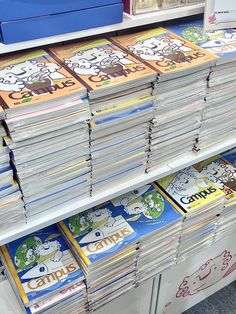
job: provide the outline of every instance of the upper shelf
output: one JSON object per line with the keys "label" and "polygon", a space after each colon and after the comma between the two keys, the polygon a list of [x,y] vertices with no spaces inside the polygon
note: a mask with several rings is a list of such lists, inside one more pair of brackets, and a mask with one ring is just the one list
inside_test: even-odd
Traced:
{"label": "upper shelf", "polygon": [[0,237],[0,246],[23,236],[50,225],[73,215],[100,204],[125,193],[133,190],[160,178],[168,175],[193,164],[202,161],[219,153],[235,147],[236,145],[236,139],[235,137],[224,141],[224,142],[213,146],[206,150],[201,151],[198,154],[192,153],[185,154],[176,160],[168,163],[168,165],[160,166],[154,171],[148,174],[143,174],[136,177],[135,179],[129,180],[122,184],[117,184],[101,193],[95,196],[87,198],[81,201],[72,201],[69,203],[62,205],[57,209],[38,215],[29,223],[5,232]]}
{"label": "upper shelf", "polygon": [[127,14],[124,14],[123,23],[115,24],[103,27],[95,28],[77,32],[70,33],[48,37],[29,41],[22,42],[18,43],[5,45],[0,43],[0,54],[2,54],[31,48],[43,46],[60,42],[64,42],[67,41],[106,33],[141,26],[173,19],[199,14],[204,12],[204,4],[197,4],[193,5],[165,10],[144,14],[137,16],[131,16]]}

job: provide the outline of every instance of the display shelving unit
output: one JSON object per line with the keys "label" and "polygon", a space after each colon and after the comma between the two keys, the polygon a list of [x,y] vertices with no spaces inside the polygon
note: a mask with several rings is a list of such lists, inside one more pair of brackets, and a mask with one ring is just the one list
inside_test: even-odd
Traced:
{"label": "display shelving unit", "polygon": [[[85,210],[102,203],[127,192],[184,168],[198,162],[213,156],[226,150],[236,146],[236,137],[225,140],[223,143],[214,145],[207,149],[203,150],[198,153],[189,153],[181,156],[176,160],[171,161],[167,164],[158,166],[156,170],[146,174],[140,175],[134,179],[128,180],[122,184],[118,184],[102,192],[95,196],[87,198],[81,201],[73,200],[59,207],[55,210],[43,213],[34,217],[26,224],[7,231],[0,234],[0,245],[8,243],[18,238],[64,219]],[[132,16],[124,14],[123,22],[118,24],[70,33],[8,45],[0,44],[0,55],[23,50],[77,39],[97,35],[128,29],[160,22],[200,14],[204,12],[204,4],[196,4],[177,8],[149,13],[137,16]],[[18,303],[12,290],[7,281],[0,282],[0,304],[1,312],[5,314],[21,313],[18,307]]]}
{"label": "display shelving unit", "polygon": [[[199,154],[190,154],[179,159],[177,164],[174,162],[168,165],[159,166],[156,170],[148,174],[144,174],[139,176],[133,180],[129,180],[124,184],[118,184],[93,197],[87,198],[79,202],[75,200],[67,203],[50,212],[35,216],[35,218],[28,221],[28,223],[20,227],[16,227],[12,230],[0,234],[0,245],[8,243],[18,238],[57,222],[108,200],[115,197],[158,179],[196,162],[235,146],[234,139],[231,139],[222,145],[217,145]],[[163,21],[195,15],[199,14],[204,12],[204,3],[180,7],[134,16],[124,14],[124,18],[122,23],[76,32],[43,38],[29,41],[6,45],[0,43],[0,55],[3,54],[57,43],[111,32],[147,25]]]}

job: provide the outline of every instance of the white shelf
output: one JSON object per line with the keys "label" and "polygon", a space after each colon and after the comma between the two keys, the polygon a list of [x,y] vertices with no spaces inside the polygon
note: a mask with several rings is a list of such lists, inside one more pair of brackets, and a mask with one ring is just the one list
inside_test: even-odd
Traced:
{"label": "white shelf", "polygon": [[85,210],[98,205],[113,198],[149,183],[186,167],[225,151],[236,146],[236,138],[230,138],[222,143],[215,145],[208,149],[200,152],[198,154],[192,153],[186,154],[175,161],[169,162],[168,165],[160,167],[148,174],[143,174],[131,180],[127,180],[125,183],[116,185],[109,189],[108,189],[96,196],[90,197],[80,201],[72,201],[69,203],[65,204],[56,210],[51,211],[37,216],[29,223],[19,227],[14,227],[14,229],[3,233],[0,237],[0,245],[2,245],[12,241],[18,238],[45,227]]}
{"label": "white shelf", "polygon": [[164,21],[183,17],[188,16],[199,14],[204,12],[204,4],[198,4],[194,5],[165,10],[145,14],[137,16],[131,16],[124,13],[124,18],[122,23],[110,25],[108,26],[90,29],[82,31],[70,33],[48,37],[29,41],[22,42],[8,45],[0,44],[0,54],[2,54],[22,50],[52,44],[86,37],[121,30]]}

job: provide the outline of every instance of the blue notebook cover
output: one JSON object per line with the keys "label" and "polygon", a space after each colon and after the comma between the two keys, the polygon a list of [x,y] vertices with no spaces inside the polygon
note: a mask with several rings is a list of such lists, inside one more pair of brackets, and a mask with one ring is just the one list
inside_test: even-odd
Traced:
{"label": "blue notebook cover", "polygon": [[216,54],[219,57],[228,57],[232,55],[236,55],[236,29],[230,29],[211,31],[203,31],[203,20],[195,20],[185,23],[177,24],[173,24],[166,27],[167,29],[184,38],[193,43],[198,45],[212,53]]}
{"label": "blue notebook cover", "polygon": [[176,222],[179,222],[182,218],[182,214],[178,212],[177,207],[173,203],[163,196],[163,192],[153,185],[150,184],[123,195],[99,206],[88,210],[67,219],[59,223],[64,233],[77,250],[80,256],[87,265],[98,261],[122,249],[131,244],[139,242],[142,237]]}
{"label": "blue notebook cover", "polygon": [[[236,168],[236,148],[234,148],[232,149],[227,151],[221,154],[221,155],[223,158],[225,160],[232,164],[232,166],[234,166]],[[236,177],[236,172],[235,174]],[[234,170],[236,171],[236,169]]]}
{"label": "blue notebook cover", "polygon": [[53,225],[16,240],[2,247],[1,250],[11,275],[15,283],[22,300],[26,307],[56,291],[83,279],[84,277],[82,272],[74,258],[69,248],[63,238],[57,225]]}

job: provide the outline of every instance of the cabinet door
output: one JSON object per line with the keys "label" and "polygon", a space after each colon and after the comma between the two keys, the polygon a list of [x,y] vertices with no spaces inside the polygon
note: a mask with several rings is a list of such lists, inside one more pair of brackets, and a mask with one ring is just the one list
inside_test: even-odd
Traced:
{"label": "cabinet door", "polygon": [[5,280],[0,283],[0,312],[6,314],[24,314],[23,310],[21,308],[19,303],[18,302],[10,284],[7,280]]}
{"label": "cabinet door", "polygon": [[199,253],[189,258],[185,261],[171,268],[162,274],[160,284],[156,314],[179,314],[196,304],[227,285],[236,279],[236,243],[235,238],[236,232],[234,234],[225,238]]}
{"label": "cabinet door", "polygon": [[139,287],[131,289],[130,291],[121,296],[104,306],[99,309],[94,313],[99,314],[149,314],[151,303],[152,297],[153,279],[150,279],[139,285]]}

